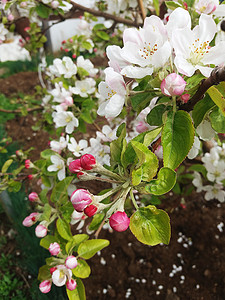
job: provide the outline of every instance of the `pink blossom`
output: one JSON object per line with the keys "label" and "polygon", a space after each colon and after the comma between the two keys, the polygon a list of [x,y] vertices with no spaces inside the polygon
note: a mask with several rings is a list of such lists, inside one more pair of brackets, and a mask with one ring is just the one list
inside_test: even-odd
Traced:
{"label": "pink blossom", "polygon": [[30,30],[31,29],[28,25],[28,27],[26,27],[25,26],[24,31],[26,31],[26,32]]}
{"label": "pink blossom", "polygon": [[55,9],[59,6],[59,2],[57,1],[52,1],[51,3],[51,7]]}
{"label": "pink blossom", "polygon": [[42,281],[39,286],[40,291],[43,293],[48,293],[51,289],[51,284],[52,284],[50,280],[44,280],[46,281]]}
{"label": "pink blossom", "polygon": [[185,103],[187,103],[190,98],[190,94],[184,94],[182,95],[181,96],[181,100]]}
{"label": "pink blossom", "polygon": [[137,124],[136,129],[136,130],[139,134],[140,133],[147,131],[149,129],[146,123],[142,121],[141,121]]}
{"label": "pink blossom", "polygon": [[73,290],[76,288],[77,284],[75,280],[71,279],[67,281],[66,284],[67,289],[72,291]]}
{"label": "pink blossom", "polygon": [[11,21],[15,20],[14,19],[14,16],[11,14],[8,15],[8,20]]}
{"label": "pink blossom", "polygon": [[31,167],[31,162],[28,158],[26,161],[25,159],[25,168],[28,169]]}
{"label": "pink blossom", "polygon": [[31,174],[26,177],[30,180],[34,179],[33,178],[33,175]]}
{"label": "pink blossom", "polygon": [[89,217],[92,217],[97,211],[97,207],[94,205],[90,205],[88,206],[84,209],[84,213]]}
{"label": "pink blossom", "polygon": [[47,234],[47,229],[44,225],[40,224],[35,228],[35,233],[37,237],[42,238],[46,236]]}
{"label": "pink blossom", "polygon": [[129,227],[130,221],[130,220],[125,212],[118,211],[112,215],[109,219],[109,223],[113,230],[120,232],[124,231]]}
{"label": "pink blossom", "polygon": [[36,223],[39,218],[40,214],[38,213],[32,213],[24,219],[22,223],[25,227],[30,227],[34,224]]}
{"label": "pink blossom", "polygon": [[73,161],[69,164],[69,168],[70,172],[76,174],[74,173],[78,173],[82,170],[81,161],[80,159],[77,159]]}
{"label": "pink blossom", "polygon": [[72,194],[70,199],[73,205],[75,210],[79,212],[82,212],[90,203],[91,205],[92,200],[92,196],[87,190],[83,189],[76,189]]}
{"label": "pink blossom", "polygon": [[163,80],[161,84],[161,90],[164,95],[169,96],[176,96],[181,95],[184,91],[186,84],[187,84],[185,80],[179,75],[175,73],[171,73],[164,79]]}
{"label": "pink blossom", "polygon": [[66,259],[65,264],[68,269],[73,269],[77,267],[77,260],[75,256],[68,256]]}
{"label": "pink blossom", "polygon": [[85,170],[89,170],[93,169],[93,168],[96,164],[96,160],[94,156],[90,154],[86,154],[84,155],[80,158],[80,162],[83,169]]}
{"label": "pink blossom", "polygon": [[52,275],[55,270],[56,272],[57,268],[58,267],[54,267],[50,268],[50,274]]}
{"label": "pink blossom", "polygon": [[51,243],[48,249],[50,253],[50,254],[55,256],[59,254],[61,250],[60,247],[60,245],[56,242],[52,243]]}
{"label": "pink blossom", "polygon": [[33,193],[30,193],[28,197],[29,201],[34,202],[38,201],[39,199],[38,194],[35,192],[31,192]]}

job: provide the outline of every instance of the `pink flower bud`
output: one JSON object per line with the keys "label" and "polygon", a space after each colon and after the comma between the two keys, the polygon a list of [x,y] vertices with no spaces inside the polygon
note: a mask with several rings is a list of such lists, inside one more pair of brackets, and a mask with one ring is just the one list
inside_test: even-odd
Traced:
{"label": "pink flower bud", "polygon": [[31,174],[26,177],[30,180],[34,179],[33,178],[33,175]]}
{"label": "pink flower bud", "polygon": [[25,2],[21,2],[20,5],[20,7],[25,8],[27,5],[27,3]]}
{"label": "pink flower bud", "polygon": [[183,2],[184,9],[188,10],[188,6],[186,2]]}
{"label": "pink flower bud", "polygon": [[47,234],[47,228],[44,226],[40,224],[35,228],[35,233],[37,237],[42,238],[46,236]]}
{"label": "pink flower bud", "polygon": [[175,73],[171,73],[164,79],[163,80],[161,84],[161,90],[164,95],[169,96],[176,96],[181,95],[184,91],[186,84],[187,84],[185,80],[179,75]]}
{"label": "pink flower bud", "polygon": [[26,160],[25,161],[25,168],[28,169],[29,169],[31,165],[31,161],[28,159]]}
{"label": "pink flower bud", "polygon": [[51,283],[52,285],[51,281],[47,280],[43,281],[42,281],[39,286],[40,291],[43,293],[48,293],[51,289]]}
{"label": "pink flower bud", "polygon": [[181,96],[181,100],[185,103],[187,103],[190,98],[190,94],[184,94],[182,95]]}
{"label": "pink flower bud", "polygon": [[56,242],[52,243],[51,243],[48,249],[50,253],[50,254],[55,256],[59,254],[60,250],[61,252],[60,245]]}
{"label": "pink flower bud", "polygon": [[80,159],[77,159],[73,161],[69,164],[69,169],[71,173],[76,174],[74,173],[79,173],[82,169],[81,163]]}
{"label": "pink flower bud", "polygon": [[51,3],[51,7],[55,9],[59,6],[59,2],[57,1],[52,1]]}
{"label": "pink flower bud", "polygon": [[73,58],[75,59],[77,56],[76,54],[73,54],[72,57]]}
{"label": "pink flower bud", "polygon": [[9,14],[7,18],[8,18],[9,21],[13,21],[14,20],[14,16],[11,14]]}
{"label": "pink flower bud", "polygon": [[85,170],[89,170],[93,169],[93,168],[96,164],[96,160],[94,156],[90,154],[87,154],[83,155],[80,159],[81,167]]}
{"label": "pink flower bud", "polygon": [[82,212],[90,203],[91,205],[92,200],[92,196],[91,195],[87,190],[83,189],[76,189],[72,194],[70,199],[72,203],[75,210],[79,212]]}
{"label": "pink flower bud", "polygon": [[84,175],[86,174],[83,172],[78,172],[77,175],[78,180],[79,179]]}
{"label": "pink flower bud", "polygon": [[75,256],[68,256],[66,259],[65,264],[68,269],[73,269],[77,267],[77,260]]}
{"label": "pink flower bud", "polygon": [[34,224],[36,223],[39,218],[40,214],[38,213],[32,213],[24,219],[22,223],[25,227],[30,227]]}
{"label": "pink flower bud", "polygon": [[61,43],[62,45],[66,43],[66,41],[64,39]]}
{"label": "pink flower bud", "polygon": [[57,270],[57,267],[54,267],[50,268],[50,272],[52,276],[53,272]]}
{"label": "pink flower bud", "polygon": [[24,31],[26,31],[26,32],[30,30],[31,29],[28,25],[28,27],[26,27],[25,26]]}
{"label": "pink flower bud", "polygon": [[73,43],[73,39],[71,37],[69,40],[70,43]]}
{"label": "pink flower bud", "polygon": [[69,52],[69,49],[67,48],[64,49],[65,52]]}
{"label": "pink flower bud", "polygon": [[66,284],[67,289],[72,291],[73,290],[76,288],[77,284],[75,280],[71,279],[67,281]]}
{"label": "pink flower bud", "polygon": [[98,49],[96,48],[95,48],[92,50],[96,53]]}
{"label": "pink flower bud", "polygon": [[64,103],[68,106],[72,106],[73,104],[73,98],[71,97],[66,97],[64,101]]}
{"label": "pink flower bud", "polygon": [[29,201],[34,202],[38,201],[39,199],[38,194],[35,192],[31,192],[33,193],[30,193],[28,197]]}
{"label": "pink flower bud", "polygon": [[137,124],[136,129],[136,130],[139,134],[140,133],[144,132],[148,130],[148,127],[145,122],[141,121]]}
{"label": "pink flower bud", "polygon": [[130,220],[125,212],[118,211],[112,215],[109,219],[109,223],[113,230],[120,232],[124,231],[129,227],[130,221]]}
{"label": "pink flower bud", "polygon": [[88,206],[84,209],[84,213],[89,217],[92,217],[97,211],[97,207],[94,205],[90,205]]}

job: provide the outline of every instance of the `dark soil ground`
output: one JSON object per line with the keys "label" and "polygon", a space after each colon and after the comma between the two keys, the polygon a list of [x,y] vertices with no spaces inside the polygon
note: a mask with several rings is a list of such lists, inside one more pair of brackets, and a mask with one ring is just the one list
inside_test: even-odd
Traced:
{"label": "dark soil ground", "polygon": [[[137,300],[159,299],[166,300],[225,300],[225,254],[224,250],[225,244],[224,226],[225,214],[225,205],[215,201],[206,202],[202,194],[193,193],[185,199],[185,208],[180,205],[181,200],[177,195],[169,194],[167,199],[163,201],[161,207],[167,211],[171,219],[172,237],[169,245],[160,245],[152,247],[139,243],[129,230],[123,233],[110,233],[107,229],[100,232],[99,238],[105,238],[110,240],[110,246],[89,261],[92,271],[90,278],[84,280],[88,300],[108,300],[113,299],[122,300],[126,299]],[[38,146],[38,150],[33,155],[33,159],[38,159],[38,153],[46,148],[49,137],[45,132],[39,132],[33,133],[31,127],[34,122],[32,115],[8,121],[7,128],[8,133],[24,147]],[[17,75],[20,81],[25,88],[32,90],[32,82],[26,80],[26,74],[22,73]],[[11,91],[4,90],[5,94],[9,95]]]}

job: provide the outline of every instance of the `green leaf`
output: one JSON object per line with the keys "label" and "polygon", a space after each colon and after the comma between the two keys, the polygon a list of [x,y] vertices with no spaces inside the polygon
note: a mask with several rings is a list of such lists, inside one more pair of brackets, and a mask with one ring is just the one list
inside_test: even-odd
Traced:
{"label": "green leaf", "polygon": [[140,168],[136,170],[134,169],[132,172],[132,184],[135,186],[139,185],[141,183],[143,175],[143,170],[140,166]]}
{"label": "green leaf", "polygon": [[48,235],[46,236],[40,240],[40,246],[41,246],[46,249],[48,249],[51,243],[58,242],[57,238],[56,237],[51,235]]}
{"label": "green leaf", "polygon": [[66,240],[70,241],[72,237],[72,236],[69,224],[68,224],[63,220],[60,218],[59,217],[56,223],[56,225],[59,235]]}
{"label": "green leaf", "polygon": [[148,147],[155,139],[160,133],[162,129],[162,127],[157,127],[159,128],[156,128],[150,131],[146,132],[145,137],[144,135],[144,140],[143,145],[147,146]]}
{"label": "green leaf", "polygon": [[37,13],[40,17],[45,19],[46,17],[47,19],[51,11],[50,8],[49,8],[41,3],[37,5],[35,9]]}
{"label": "green leaf", "polygon": [[131,231],[139,241],[145,244],[153,246],[161,243],[168,244],[170,239],[171,232],[170,231],[170,222],[169,217],[165,211],[156,208],[155,206],[149,205],[150,206],[140,208],[131,216],[130,221],[130,229]]}
{"label": "green leaf", "polygon": [[153,5],[155,9],[157,15],[159,16],[159,7],[160,9],[159,4],[159,0],[153,0]]}
{"label": "green leaf", "polygon": [[50,198],[52,202],[57,202],[58,204],[62,204],[67,202],[68,200],[68,194],[67,190],[73,179],[73,177],[71,176],[69,177],[67,177],[63,180],[56,184],[56,185],[53,190]]}
{"label": "green leaf", "polygon": [[148,92],[144,92],[139,94],[137,94],[130,97],[131,103],[134,110],[137,111],[138,114],[145,108],[149,105],[150,101],[155,97],[155,94],[153,93]]}
{"label": "green leaf", "polygon": [[88,50],[92,49],[92,45],[87,41],[83,41],[82,43],[82,47],[87,50]]}
{"label": "green leaf", "polygon": [[117,130],[117,134],[119,135],[118,139],[115,140],[110,143],[111,161],[111,165],[115,164],[116,163],[120,164],[121,162],[121,158],[122,154],[125,150],[126,146],[126,139],[125,141],[126,133],[126,126],[124,122],[123,124],[121,124]]}
{"label": "green leaf", "polygon": [[79,256],[85,259],[88,259],[94,256],[96,253],[109,245],[109,241],[108,240],[100,239],[97,239],[93,240],[89,240],[82,243],[80,245],[77,252]]}
{"label": "green leaf", "polygon": [[219,89],[214,86],[211,86],[207,91],[207,92],[213,101],[220,109],[223,115],[225,116],[225,98],[223,94],[218,90]]}
{"label": "green leaf", "polygon": [[99,227],[104,218],[104,214],[100,213],[101,214],[96,214],[94,215],[92,220],[89,226],[89,230],[97,230]]}
{"label": "green leaf", "polygon": [[160,195],[164,194],[168,192],[172,189],[176,182],[176,172],[169,168],[165,167],[162,167],[158,173],[157,179],[150,181],[150,183],[145,186],[146,191],[149,193],[156,195]]}
{"label": "green leaf", "polygon": [[17,181],[12,180],[8,181],[8,188],[9,192],[13,192],[15,193],[17,192],[21,189],[22,183],[18,181]]}
{"label": "green leaf", "polygon": [[213,102],[209,96],[210,95],[206,95],[202,100],[198,101],[194,107],[193,111],[192,112],[192,116],[194,123],[195,127],[199,127],[198,126],[203,120],[208,112],[214,107],[215,107],[215,103]]}
{"label": "green leaf", "polygon": [[96,34],[98,37],[106,41],[107,41],[111,38],[110,37],[106,32],[102,31],[97,31]]}
{"label": "green leaf", "polygon": [[88,278],[91,272],[91,270],[89,266],[86,261],[79,259],[78,262],[78,264],[76,268],[72,269],[72,273],[77,277],[81,278],[85,279],[83,278]]}
{"label": "green leaf", "polygon": [[67,243],[65,248],[67,253],[70,254],[71,254],[74,250],[75,252],[74,247],[81,245],[79,244],[81,243],[89,238],[90,237],[86,234],[76,234],[78,235],[74,235],[71,240],[70,239],[68,243]]}
{"label": "green leaf", "polygon": [[177,2],[169,1],[165,1],[165,3],[168,9],[174,10],[179,7],[182,7],[182,5]]}
{"label": "green leaf", "polygon": [[47,159],[51,159],[49,158],[53,155],[57,155],[57,153],[55,151],[48,149],[45,150],[40,153],[40,154],[42,158]]}
{"label": "green leaf", "polygon": [[[150,151],[147,147],[140,143],[135,141],[131,141],[132,146],[134,149],[139,160],[139,162],[135,169],[137,173],[135,175],[135,179],[137,176],[137,174],[142,174],[141,180],[145,181],[149,181],[148,182],[156,175],[158,167],[158,160],[156,155]],[[137,172],[138,168],[139,169],[143,170]]]}
{"label": "green leaf", "polygon": [[195,171],[201,173],[206,179],[207,173],[206,169],[203,165],[199,164],[194,164],[187,170],[190,171]]}
{"label": "green leaf", "polygon": [[40,192],[39,197],[42,203],[48,203],[47,192],[48,194],[48,189],[44,189]]}
{"label": "green leaf", "polygon": [[44,175],[41,176],[42,183],[43,183],[45,187],[50,188],[51,186],[51,182],[48,176]]}
{"label": "green leaf", "polygon": [[6,173],[8,169],[13,162],[13,159],[8,159],[10,160],[7,160],[4,164],[2,168],[2,173]]}
{"label": "green leaf", "polygon": [[150,112],[147,116],[147,123],[152,126],[161,126],[163,123],[162,117],[167,108],[164,104],[159,104],[161,105],[156,105]]}
{"label": "green leaf", "polygon": [[39,281],[43,281],[50,278],[51,276],[49,266],[45,265],[39,268],[38,279]]}
{"label": "green leaf", "polygon": [[164,166],[173,169],[177,168],[185,158],[190,150],[193,144],[194,140],[194,129],[190,115],[186,112],[181,110],[176,112],[168,112],[166,122],[163,128],[162,135],[163,156]]}
{"label": "green leaf", "polygon": [[79,278],[76,279],[77,285],[76,289],[75,289],[72,291],[71,291],[67,289],[66,290],[69,300],[86,300],[85,290],[84,286],[82,282]]}
{"label": "green leaf", "polygon": [[212,128],[218,133],[225,133],[225,117],[222,112],[218,107],[214,107],[216,108],[211,112],[209,116]]}
{"label": "green leaf", "polygon": [[49,221],[49,220],[51,216],[52,210],[52,208],[47,202],[44,206],[43,212],[40,218],[40,221],[44,220]]}

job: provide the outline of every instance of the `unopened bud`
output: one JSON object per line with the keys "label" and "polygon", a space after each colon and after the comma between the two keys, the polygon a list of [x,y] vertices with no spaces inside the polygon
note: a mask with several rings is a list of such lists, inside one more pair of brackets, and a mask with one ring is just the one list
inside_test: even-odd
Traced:
{"label": "unopened bud", "polygon": [[29,201],[34,202],[38,201],[39,199],[38,194],[35,192],[31,192],[33,193],[30,193],[28,197]]}
{"label": "unopened bud", "polygon": [[47,228],[41,224],[39,224],[35,229],[35,235],[40,238],[42,238],[46,236],[47,234]]}
{"label": "unopened bud", "polygon": [[171,73],[164,79],[163,80],[160,87],[163,94],[167,96],[177,96],[182,95],[183,92],[187,83],[186,82],[181,76],[175,73]]}
{"label": "unopened bud", "polygon": [[51,289],[51,284],[52,284],[50,280],[44,280],[46,281],[42,281],[39,286],[40,291],[43,293],[48,293]]}
{"label": "unopened bud", "polygon": [[92,196],[87,190],[83,189],[76,189],[72,194],[70,199],[72,203],[75,210],[79,212],[82,212],[90,203],[91,205],[92,200]]}
{"label": "unopened bud", "polygon": [[68,256],[66,259],[65,264],[68,269],[73,269],[77,267],[77,260],[75,256]]}
{"label": "unopened bud", "polygon": [[97,207],[96,206],[92,204],[92,205],[87,206],[84,210],[84,212],[88,217],[92,217],[97,211]]}
{"label": "unopened bud", "polygon": [[59,6],[59,2],[57,1],[52,1],[51,3],[51,7],[55,9]]}
{"label": "unopened bud", "polygon": [[130,220],[125,212],[118,211],[112,215],[109,219],[109,223],[113,230],[120,232],[124,231],[129,227],[130,221]]}
{"label": "unopened bud", "polygon": [[56,242],[52,243],[51,243],[48,249],[50,253],[50,254],[55,256],[59,254],[61,250],[60,247],[60,245]]}
{"label": "unopened bud", "polygon": [[73,279],[69,279],[66,283],[66,285],[67,289],[72,291],[73,290],[76,288],[77,284],[75,280]]}
{"label": "unopened bud", "polygon": [[78,173],[84,168],[82,168],[80,159],[77,159],[73,161],[69,164],[69,169],[71,173],[76,174],[74,173]]}
{"label": "unopened bud", "polygon": [[96,160],[94,156],[90,154],[87,154],[83,155],[80,159],[81,167],[85,170],[89,170],[93,169],[93,168],[96,164]]}
{"label": "unopened bud", "polygon": [[34,224],[36,223],[39,218],[40,214],[38,213],[32,213],[24,219],[22,223],[25,227],[30,227]]}

